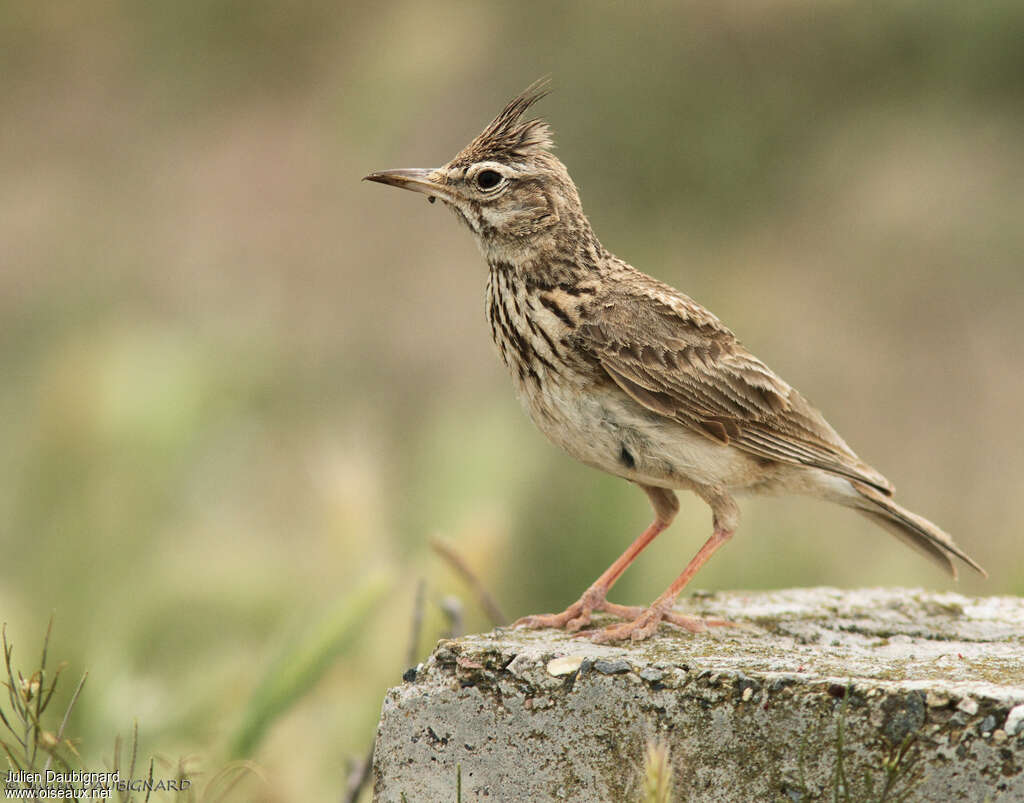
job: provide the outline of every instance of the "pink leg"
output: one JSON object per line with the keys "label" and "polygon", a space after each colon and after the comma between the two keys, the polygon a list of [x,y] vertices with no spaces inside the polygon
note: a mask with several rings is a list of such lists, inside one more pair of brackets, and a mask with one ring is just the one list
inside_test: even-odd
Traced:
{"label": "pink leg", "polygon": [[579,634],[600,643],[625,639],[642,640],[651,636],[657,629],[659,623],[663,620],[671,621],[693,632],[703,630],[706,625],[729,624],[717,620],[703,621],[681,616],[670,612],[675,600],[697,572],[710,558],[718,548],[733,536],[732,530],[721,529],[717,525],[714,533],[702,547],[675,581],[651,605],[632,621],[609,626],[600,630],[588,631]]}
{"label": "pink leg", "polygon": [[592,612],[607,609],[606,595],[616,581],[647,545],[670,525],[678,509],[678,502],[673,492],[667,489],[640,486],[648,495],[657,515],[654,521],[596,581],[584,592],[580,599],[559,614],[541,614],[523,617],[515,622],[516,626],[535,627],[565,627],[568,632],[575,632],[590,622]]}

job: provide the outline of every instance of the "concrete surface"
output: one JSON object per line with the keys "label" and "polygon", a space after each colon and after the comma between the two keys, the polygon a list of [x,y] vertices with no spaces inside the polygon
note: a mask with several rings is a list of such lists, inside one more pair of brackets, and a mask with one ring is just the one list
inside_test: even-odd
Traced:
{"label": "concrete surface", "polygon": [[636,801],[645,743],[661,738],[670,745],[675,799],[697,801],[796,801],[839,800],[1007,801],[1024,799],[1024,599],[1004,597],[977,598],[907,589],[842,590],[818,588],[762,593],[699,594],[685,600],[680,609],[689,614],[726,618],[740,625],[693,635],[665,626],[650,641],[624,646],[597,645],[556,631],[503,630],[439,643],[431,657],[385,695],[374,763],[375,801],[454,801],[459,776],[462,801]]}

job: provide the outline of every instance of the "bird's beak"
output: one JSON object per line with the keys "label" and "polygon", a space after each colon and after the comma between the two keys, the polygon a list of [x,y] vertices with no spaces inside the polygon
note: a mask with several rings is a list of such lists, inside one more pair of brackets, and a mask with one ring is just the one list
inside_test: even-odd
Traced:
{"label": "bird's beak", "polygon": [[437,196],[447,201],[451,196],[446,187],[438,182],[438,171],[434,169],[408,168],[381,171],[369,174],[363,179],[427,194],[432,203]]}

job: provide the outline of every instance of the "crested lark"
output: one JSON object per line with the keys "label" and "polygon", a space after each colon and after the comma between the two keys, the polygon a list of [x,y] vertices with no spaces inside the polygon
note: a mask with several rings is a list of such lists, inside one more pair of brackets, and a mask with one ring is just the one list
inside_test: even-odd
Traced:
{"label": "crested lark", "polygon": [[[537,82],[509,104],[468,146],[440,168],[388,170],[366,176],[369,180],[420,192],[444,202],[471,230],[489,266],[485,307],[494,343],[531,418],[550,440],[584,463],[633,482],[645,491],[654,509],[655,520],[583,594],[562,613],[529,616],[518,623],[576,631],[588,624],[594,611],[607,611],[629,621],[585,633],[598,641],[648,638],[663,620],[695,632],[717,622],[692,619],[671,611],[674,601],[695,573],[734,532],[740,517],[734,493],[801,493],[853,508],[896,535],[955,576],[952,555],[985,573],[943,530],[894,502],[892,484],[855,454],[813,406],[744,347],[716,317],[687,296],[635,269],[602,247],[583,212],[577,190],[563,163],[551,153],[552,135],[543,120],[522,120],[527,109],[546,94],[545,82]],[[673,488],[693,491],[712,508],[714,532],[670,587],[646,609],[607,602],[607,592],[638,554],[671,523],[679,507]]]}

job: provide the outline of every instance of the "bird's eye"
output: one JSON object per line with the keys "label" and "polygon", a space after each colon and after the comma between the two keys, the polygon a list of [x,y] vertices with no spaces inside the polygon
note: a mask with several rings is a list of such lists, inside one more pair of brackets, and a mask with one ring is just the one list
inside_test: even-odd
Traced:
{"label": "bird's eye", "polygon": [[486,169],[477,174],[476,181],[479,188],[483,190],[489,190],[494,188],[501,182],[502,178],[501,174],[494,170]]}

